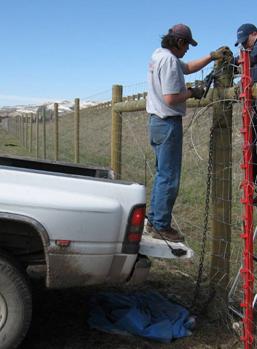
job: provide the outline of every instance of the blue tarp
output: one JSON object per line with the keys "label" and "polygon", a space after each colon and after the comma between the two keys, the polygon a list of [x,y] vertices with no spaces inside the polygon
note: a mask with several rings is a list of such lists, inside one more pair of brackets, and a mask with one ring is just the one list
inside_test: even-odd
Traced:
{"label": "blue tarp", "polygon": [[90,311],[88,321],[90,327],[104,331],[113,333],[126,334],[131,334],[141,336],[158,341],[165,342],[169,342],[173,339],[190,335],[192,326],[194,323],[194,319],[185,308],[180,305],[173,303],[166,299],[158,293],[154,291],[149,291],[145,292],[136,292],[128,294],[112,293],[100,293],[90,299]]}

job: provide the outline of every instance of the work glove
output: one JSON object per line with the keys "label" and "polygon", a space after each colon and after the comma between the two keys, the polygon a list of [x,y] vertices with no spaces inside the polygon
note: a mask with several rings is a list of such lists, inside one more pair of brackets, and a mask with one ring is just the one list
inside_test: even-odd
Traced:
{"label": "work glove", "polygon": [[233,56],[232,57],[232,53],[229,48],[230,47],[224,46],[223,46],[214,51],[210,52],[210,53],[212,60],[223,60],[227,61],[231,60]]}
{"label": "work glove", "polygon": [[203,96],[205,91],[203,87],[196,87],[194,88],[189,88],[190,92],[191,90],[192,98],[198,99],[201,99]]}

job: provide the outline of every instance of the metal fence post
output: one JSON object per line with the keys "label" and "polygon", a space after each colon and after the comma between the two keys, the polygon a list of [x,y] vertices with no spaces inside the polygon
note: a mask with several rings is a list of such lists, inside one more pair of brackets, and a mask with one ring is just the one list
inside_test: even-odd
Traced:
{"label": "metal fence post", "polygon": [[254,263],[255,258],[254,237],[254,220],[253,205],[254,187],[253,158],[252,149],[255,137],[252,122],[252,104],[253,98],[252,93],[250,63],[250,55],[248,50],[241,50],[240,60],[242,71],[241,83],[242,85],[242,92],[240,96],[243,102],[242,119],[242,127],[241,132],[244,138],[243,153],[243,162],[241,166],[244,171],[244,177],[241,185],[243,189],[243,196],[241,200],[243,207],[242,221],[243,231],[240,237],[243,239],[244,247],[242,255],[243,263],[240,272],[243,282],[242,288],[243,292],[243,298],[240,305],[243,313],[243,334],[240,339],[244,342],[244,349],[251,349],[256,347],[255,333],[254,328],[254,310],[253,303],[255,290]]}

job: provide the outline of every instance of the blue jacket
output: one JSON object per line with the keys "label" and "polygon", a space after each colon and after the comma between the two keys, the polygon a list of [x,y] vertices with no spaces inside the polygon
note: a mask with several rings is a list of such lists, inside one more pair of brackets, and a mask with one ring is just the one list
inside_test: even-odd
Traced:
{"label": "blue jacket", "polygon": [[[251,76],[253,80],[254,83],[257,82],[257,39],[256,41],[251,52],[250,52],[251,70]],[[233,62],[235,65],[239,65],[239,63],[238,62],[240,57],[238,56],[236,57],[234,57]]]}
{"label": "blue jacket", "polygon": [[251,64],[251,75],[254,83],[257,82],[257,40],[256,40],[253,48],[250,54]]}

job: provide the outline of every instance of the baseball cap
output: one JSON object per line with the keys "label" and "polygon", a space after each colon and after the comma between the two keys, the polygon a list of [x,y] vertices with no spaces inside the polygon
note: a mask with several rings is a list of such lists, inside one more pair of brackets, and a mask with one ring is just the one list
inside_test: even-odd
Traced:
{"label": "baseball cap", "polygon": [[248,23],[247,23],[240,26],[237,31],[237,40],[235,44],[235,46],[238,46],[238,44],[241,44],[247,40],[249,35],[254,32],[257,32],[257,29],[255,25]]}
{"label": "baseball cap", "polygon": [[187,26],[183,24],[177,24],[170,28],[169,31],[169,35],[172,35],[179,38],[185,39],[190,44],[193,46],[197,46],[198,43],[193,39],[191,29]]}

